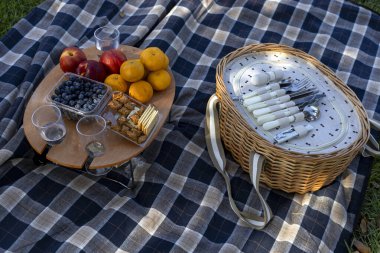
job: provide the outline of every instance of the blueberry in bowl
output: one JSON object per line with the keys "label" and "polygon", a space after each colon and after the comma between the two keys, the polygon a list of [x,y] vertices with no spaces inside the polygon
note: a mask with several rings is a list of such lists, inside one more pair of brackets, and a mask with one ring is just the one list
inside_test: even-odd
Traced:
{"label": "blueberry in bowl", "polygon": [[76,74],[70,73],[65,73],[62,77],[56,84],[48,95],[47,100],[57,105],[63,113],[63,115],[72,120],[77,120],[85,115],[95,114],[99,114],[100,112],[106,105],[111,96],[111,88],[104,84]]}

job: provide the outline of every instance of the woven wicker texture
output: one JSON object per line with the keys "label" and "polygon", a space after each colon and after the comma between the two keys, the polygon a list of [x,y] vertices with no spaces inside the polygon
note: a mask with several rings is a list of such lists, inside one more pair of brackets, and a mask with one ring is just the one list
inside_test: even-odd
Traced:
{"label": "woven wicker texture", "polygon": [[[317,190],[324,186],[329,184],[346,169],[353,159],[361,150],[369,138],[369,122],[365,111],[360,101],[351,89],[346,85],[326,66],[313,57],[304,52],[287,46],[276,44],[253,44],[239,49],[225,56],[219,63],[217,67],[216,80],[216,94],[220,101],[221,106],[220,115],[220,129],[223,142],[227,150],[231,152],[234,158],[241,166],[243,170],[248,171],[250,153],[254,151],[264,156],[266,160],[260,181],[275,189],[279,189],[288,192],[304,193]],[[272,144],[263,138],[252,129],[235,107],[235,104],[228,93],[223,78],[224,71],[228,63],[242,55],[262,51],[269,51],[282,52],[299,57],[311,63],[319,70],[352,102],[360,120],[361,130],[359,136],[351,145],[344,149],[334,152],[323,154],[317,154],[305,155],[292,151],[288,151]]]}

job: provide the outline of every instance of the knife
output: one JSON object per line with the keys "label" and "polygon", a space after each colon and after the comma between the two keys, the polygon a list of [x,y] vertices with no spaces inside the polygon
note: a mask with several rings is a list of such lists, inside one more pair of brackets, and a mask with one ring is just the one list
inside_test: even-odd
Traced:
{"label": "knife", "polygon": [[276,98],[282,96],[286,94],[286,90],[282,89],[278,89],[280,90],[275,90],[268,93],[248,98],[243,101],[243,105],[247,106],[249,105],[263,101],[270,100],[268,99]]}
{"label": "knife", "polygon": [[303,120],[304,120],[304,114],[305,113],[301,112],[296,113],[296,114],[271,121],[264,123],[262,127],[263,127],[264,130],[271,130],[277,127],[282,127],[287,126],[293,123],[299,122]]}
{"label": "knife", "polygon": [[309,89],[284,95],[276,98],[257,103],[256,103],[246,106],[247,110],[251,112],[257,109],[258,109],[271,106],[273,105],[277,105],[288,102],[289,101],[292,99],[294,99],[317,93],[317,89],[313,88],[315,89]]}
{"label": "knife", "polygon": [[295,101],[291,101],[294,105],[288,108],[287,108],[267,114],[262,115],[257,118],[257,121],[259,125],[261,125],[267,122],[292,115],[298,112],[302,111],[305,106],[312,104],[324,97],[327,96],[323,93],[317,93],[317,94],[310,96],[298,99]]}
{"label": "knife", "polygon": [[277,111],[295,106],[297,106],[309,101],[314,98],[316,94],[311,94],[313,95],[308,95],[303,97],[297,98],[281,104],[277,104],[267,107],[254,110],[252,113],[255,118],[257,118],[263,115],[271,113]]}
{"label": "knife", "polygon": [[272,92],[272,91],[281,89],[288,86],[292,84],[293,81],[290,79],[285,79],[281,81],[276,83],[272,83],[248,93],[243,95],[242,98],[243,99],[245,100],[252,97],[259,95],[261,95],[268,92]]}

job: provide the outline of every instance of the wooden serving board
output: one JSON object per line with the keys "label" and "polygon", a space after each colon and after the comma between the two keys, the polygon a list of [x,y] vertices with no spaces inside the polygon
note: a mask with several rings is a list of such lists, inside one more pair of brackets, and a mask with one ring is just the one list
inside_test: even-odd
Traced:
{"label": "wooden serving board", "polygon": [[[91,164],[89,169],[94,169],[121,165],[142,152],[155,139],[168,116],[175,96],[175,83],[174,78],[170,70],[169,71],[172,77],[172,82],[167,90],[160,92],[155,92],[153,98],[149,103],[154,104],[162,115],[154,132],[143,148],[127,140],[110,130],[107,130],[105,141],[106,151],[105,155],[95,158]],[[51,71],[43,80],[36,89],[26,107],[23,120],[24,124],[24,129],[26,137],[32,147],[37,153],[41,154],[45,149],[47,144],[40,136],[38,131],[33,125],[31,121],[31,117],[34,110],[41,105],[48,103],[46,97],[53,87],[54,84],[59,80],[63,73],[58,64]],[[87,154],[84,149],[80,144],[79,137],[76,131],[76,121],[72,121],[64,118],[67,131],[64,141],[58,145],[52,147],[47,154],[47,159],[52,162],[66,167],[78,169],[82,168],[87,158]],[[142,49],[121,45],[120,49],[124,52],[128,59],[138,58]],[[101,53],[94,47],[83,49],[88,59],[98,60]]]}

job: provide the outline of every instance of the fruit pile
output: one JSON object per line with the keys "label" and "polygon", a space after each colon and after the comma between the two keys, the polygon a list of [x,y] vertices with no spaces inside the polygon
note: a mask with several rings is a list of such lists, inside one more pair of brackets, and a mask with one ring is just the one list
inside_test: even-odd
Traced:
{"label": "fruit pile", "polygon": [[70,76],[68,80],[63,81],[55,90],[51,98],[54,102],[69,106],[74,108],[85,112],[89,112],[93,111],[102,99],[106,93],[107,89],[105,85],[85,80],[85,79],[74,76]]}
{"label": "fruit pile", "polygon": [[72,72],[100,82],[103,82],[111,87],[115,91],[120,91],[125,93],[143,103],[149,102],[153,96],[154,92],[158,92],[166,90],[170,86],[171,80],[171,76],[168,71],[169,59],[165,53],[157,47],[149,47],[143,50],[138,59],[128,59],[122,51],[118,49],[113,49],[103,52],[98,61],[87,59],[84,53],[81,49],[74,47],[65,48],[60,57],[60,66],[63,72]]}

